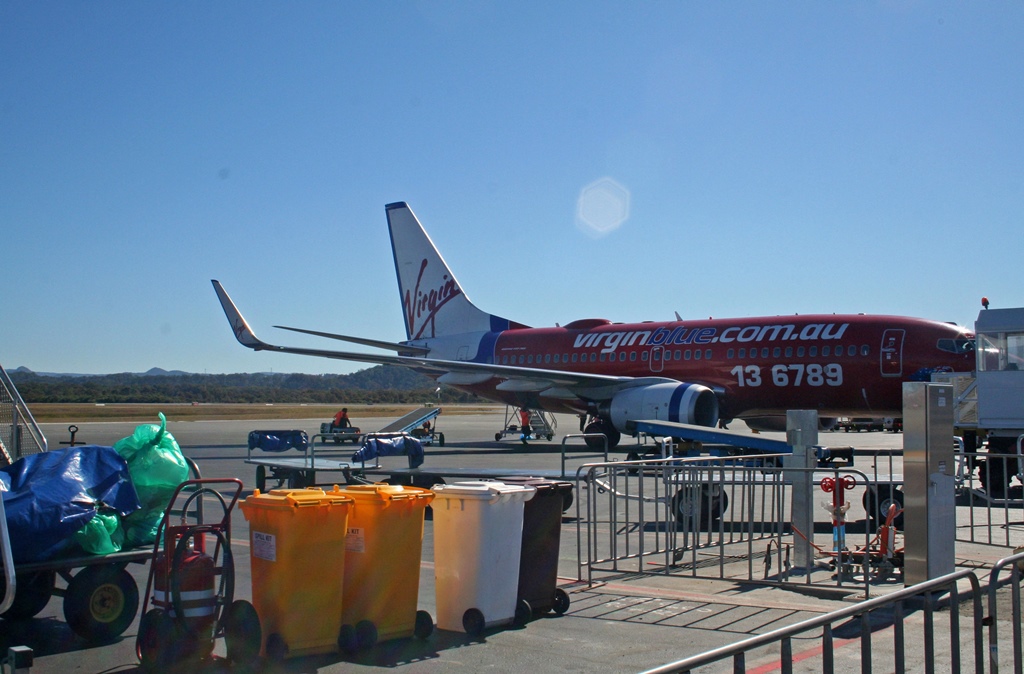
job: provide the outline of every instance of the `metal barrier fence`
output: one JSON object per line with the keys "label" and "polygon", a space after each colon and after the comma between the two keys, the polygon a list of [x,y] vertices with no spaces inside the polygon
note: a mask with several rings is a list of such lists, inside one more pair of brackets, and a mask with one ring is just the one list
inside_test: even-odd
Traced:
{"label": "metal barrier fence", "polygon": [[[850,672],[859,664],[859,671],[871,673],[877,665],[882,671],[893,671],[898,674],[921,667],[927,674],[936,671],[936,659],[949,660],[948,672],[965,671],[984,672],[983,616],[981,586],[973,571],[964,570],[761,635],[751,637],[731,645],[687,658],[650,670],[647,674],[663,674],[687,672],[731,658],[734,672],[746,672],[748,658],[755,650],[778,645],[779,670],[792,673],[795,660],[799,657],[803,666],[810,668],[810,656],[820,657],[821,665],[816,670],[829,674],[836,671]],[[892,662],[884,662],[875,654],[874,642],[880,628],[872,622],[872,617],[890,608],[892,613],[883,617],[886,626],[892,629]],[[969,597],[973,609],[969,618],[970,632],[961,632],[961,593],[956,583],[967,580],[972,588]],[[923,610],[920,641],[907,638],[908,607],[918,603]],[[843,645],[858,640],[860,647],[856,663],[844,660],[837,663],[837,648],[841,639]],[[794,655],[794,639],[811,637],[820,629],[820,645]],[[836,624],[852,619],[848,638],[837,637]],[[938,594],[949,592],[948,611],[938,612]],[[936,630],[947,631],[947,641],[936,640]]]}
{"label": "metal barrier fence", "polygon": [[[1000,670],[1000,626],[1005,637],[1005,632],[1009,629],[1013,669],[1014,674],[1024,673],[1024,657],[1022,657],[1022,632],[1021,589],[1022,567],[1024,563],[1024,553],[1018,553],[1002,559],[995,564],[990,572],[987,593],[987,602],[988,614],[985,619],[985,623],[989,630],[989,653],[990,673],[997,674]],[[1000,601],[1000,596],[1005,597],[1005,591],[1000,595],[999,590],[1004,587],[1004,581],[1000,580],[1005,569],[1010,569],[1009,584],[1010,604],[1010,620],[1001,625],[998,619]]]}
{"label": "metal barrier fence", "polygon": [[6,371],[0,365],[0,466],[7,465],[27,454],[47,451],[47,442]]}
{"label": "metal barrier fence", "polygon": [[[797,660],[808,670],[825,672],[850,671],[872,672],[874,668],[901,673],[921,667],[927,674],[936,670],[986,672],[986,644],[988,672],[998,674],[1002,664],[1011,664],[1014,674],[1024,671],[1020,596],[1024,552],[1000,559],[993,567],[984,588],[974,571],[964,570],[950,574],[796,624],[658,667],[644,674],[663,674],[692,671],[731,659],[733,672],[745,672],[751,661],[758,658],[778,658],[777,669],[791,673]],[[890,629],[891,633],[891,661],[878,645]],[[856,643],[861,647],[856,654],[837,654],[838,647]],[[1000,643],[1010,643],[1011,663],[1002,663]],[[1009,606],[1009,619],[999,620],[999,605]],[[794,653],[793,644],[799,637],[804,648],[801,653]],[[908,630],[920,628],[920,639],[908,638]],[[919,611],[922,616],[912,624],[910,618]],[[969,585],[969,591],[961,592],[960,585]],[[809,644],[818,639],[817,647]]]}
{"label": "metal barrier fence", "polygon": [[[1010,547],[1024,546],[1024,486],[1024,460],[1021,456],[1021,443],[1019,438],[1015,454],[982,453],[965,453],[962,442],[957,438],[959,447],[957,455],[958,461],[957,479],[959,504],[969,505],[969,525],[958,529],[957,541],[976,544]],[[1012,484],[1014,477],[1022,484]]]}
{"label": "metal barrier fence", "polygon": [[[898,566],[889,538],[888,547],[879,546],[871,528],[863,523],[849,529],[841,517],[850,509],[851,488],[876,493],[887,485],[871,481],[864,473],[848,468],[816,469],[782,469],[779,455],[679,458],[591,463],[577,470],[577,484],[588,488],[577,491],[578,578],[593,583],[595,574],[645,574],[678,575],[780,584],[825,582],[839,586],[857,584],[869,595],[871,582],[885,581]],[[816,531],[801,532],[792,527],[791,497],[793,477],[808,473],[831,486],[832,492],[817,491],[828,508],[815,508]],[[793,568],[793,548],[807,540],[817,552],[821,565],[801,569]],[[819,547],[815,541],[829,541]]]}

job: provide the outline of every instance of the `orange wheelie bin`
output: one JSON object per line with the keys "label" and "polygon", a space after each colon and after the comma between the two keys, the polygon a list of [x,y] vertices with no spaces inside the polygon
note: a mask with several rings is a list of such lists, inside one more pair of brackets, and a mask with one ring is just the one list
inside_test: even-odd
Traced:
{"label": "orange wheelie bin", "polygon": [[252,601],[260,620],[264,641],[261,653],[276,661],[290,656],[332,652],[339,650],[341,639],[345,545],[349,511],[354,499],[335,490],[327,492],[316,487],[301,489],[282,489],[263,494],[257,490],[239,505],[250,526]]}
{"label": "orange wheelie bin", "polygon": [[435,498],[432,491],[415,487],[385,484],[349,485],[337,492],[354,500],[349,511],[345,548],[344,585],[341,616],[342,624],[340,646],[349,651],[373,646],[376,642],[412,636],[425,639],[433,632],[433,620],[429,613],[417,610],[422,545],[426,507]]}

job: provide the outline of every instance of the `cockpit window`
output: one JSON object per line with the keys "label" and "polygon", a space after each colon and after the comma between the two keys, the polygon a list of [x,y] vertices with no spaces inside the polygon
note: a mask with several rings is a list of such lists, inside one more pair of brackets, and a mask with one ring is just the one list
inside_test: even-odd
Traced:
{"label": "cockpit window", "polygon": [[974,340],[963,338],[954,339],[948,338],[938,339],[937,346],[939,350],[957,354],[964,354],[973,353],[975,348]]}

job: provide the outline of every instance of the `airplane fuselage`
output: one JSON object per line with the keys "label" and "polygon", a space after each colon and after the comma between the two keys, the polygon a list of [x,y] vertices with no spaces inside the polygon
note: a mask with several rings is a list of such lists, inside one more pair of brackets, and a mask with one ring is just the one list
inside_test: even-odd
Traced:
{"label": "airplane fuselage", "polygon": [[[573,322],[563,327],[515,329],[475,336],[476,349],[461,348],[462,358],[492,364],[631,377],[662,377],[709,386],[719,395],[722,418],[783,414],[788,409],[814,409],[827,416],[861,415],[900,416],[902,407],[902,381],[928,380],[935,371],[970,371],[974,366],[974,353],[964,345],[973,336],[962,327],[923,319],[872,315],[805,315],[793,316],[624,324],[598,319]],[[543,391],[500,391],[488,382],[465,387],[492,399],[555,411],[584,412],[585,402],[545,395]]]}

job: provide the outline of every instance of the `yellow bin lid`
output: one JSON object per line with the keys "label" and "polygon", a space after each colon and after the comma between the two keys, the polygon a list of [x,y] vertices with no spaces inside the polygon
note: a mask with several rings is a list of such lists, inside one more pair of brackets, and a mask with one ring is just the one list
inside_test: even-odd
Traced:
{"label": "yellow bin lid", "polygon": [[426,499],[428,503],[435,497],[434,493],[427,489],[401,485],[395,485],[383,483],[350,485],[341,490],[336,484],[330,493],[351,497],[356,501],[393,501],[419,499]]}
{"label": "yellow bin lid", "polygon": [[329,492],[317,487],[297,489],[276,489],[264,494],[255,489],[253,494],[245,499],[240,505],[244,507],[275,509],[290,509],[303,507],[340,505],[353,503],[354,499],[336,490]]}

